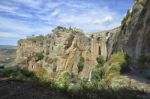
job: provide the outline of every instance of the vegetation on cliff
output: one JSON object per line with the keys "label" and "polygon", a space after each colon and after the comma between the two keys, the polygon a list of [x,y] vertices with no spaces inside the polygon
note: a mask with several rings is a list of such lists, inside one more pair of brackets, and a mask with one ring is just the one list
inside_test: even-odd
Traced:
{"label": "vegetation on cliff", "polygon": [[84,57],[80,56],[80,59],[77,65],[78,69],[78,72],[81,72],[83,70],[84,64]]}
{"label": "vegetation on cliff", "polygon": [[[141,99],[141,96],[138,95],[145,95],[147,94],[143,92],[136,89],[137,88],[132,88],[127,86],[121,87],[120,85],[113,87],[105,82],[105,80],[100,81],[96,80],[91,82],[89,82],[82,80],[73,78],[71,78],[76,76],[72,76],[67,72],[65,71],[60,73],[59,77],[58,77],[55,79],[50,79],[50,75],[49,75],[41,68],[36,72],[29,72],[28,70],[17,68],[18,69],[8,68],[5,71],[5,76],[10,77],[10,79],[17,80],[29,81],[31,83],[35,85],[45,87],[45,88],[53,90],[53,92],[57,91],[62,93],[69,98],[74,99],[127,99],[125,98],[132,99]],[[73,80],[71,79],[75,79],[76,82],[72,82]],[[117,71],[120,70],[119,68]]]}

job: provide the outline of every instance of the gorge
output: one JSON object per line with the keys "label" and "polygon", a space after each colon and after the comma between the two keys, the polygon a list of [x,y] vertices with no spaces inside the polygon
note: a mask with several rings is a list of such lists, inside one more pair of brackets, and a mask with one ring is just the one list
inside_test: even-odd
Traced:
{"label": "gorge", "polygon": [[73,28],[71,27],[67,28],[62,26],[58,26],[52,30],[52,33],[46,35],[32,36],[19,40],[17,45],[16,58],[14,61],[15,66],[11,66],[12,70],[6,68],[6,72],[4,75],[14,80],[31,81],[34,85],[38,82],[44,86],[42,90],[48,88],[52,89],[52,96],[58,96],[54,94],[57,93],[59,97],[53,99],[60,99],[62,95],[63,99],[128,99],[150,99],[150,0],[135,0],[133,7],[128,11],[126,15],[122,21],[121,26],[117,27],[113,29],[100,32],[89,33],[89,34],[78,28]]}

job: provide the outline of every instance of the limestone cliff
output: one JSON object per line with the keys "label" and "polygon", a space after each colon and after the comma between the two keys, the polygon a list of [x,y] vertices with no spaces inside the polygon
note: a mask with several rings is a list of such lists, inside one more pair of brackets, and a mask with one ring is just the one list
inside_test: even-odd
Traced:
{"label": "limestone cliff", "polygon": [[135,67],[146,68],[150,68],[150,26],[150,0],[136,0],[136,1],[131,11],[127,13],[127,15],[122,22],[121,30],[119,35],[118,37],[117,46],[117,50],[123,49],[128,55],[130,59],[131,64]]}
{"label": "limestone cliff", "polygon": [[23,66],[29,69],[29,70],[33,70],[38,67],[41,67],[46,68],[47,71],[51,73],[56,72],[66,71],[81,78],[88,78],[89,75],[92,70],[97,64],[97,59],[101,56],[105,59],[103,60],[108,60],[112,53],[113,53],[119,50],[124,50],[124,52],[126,52],[129,57],[130,62],[132,66],[136,67],[145,68],[150,68],[150,27],[149,29],[150,23],[150,0],[136,0],[135,4],[134,5],[130,11],[128,11],[126,17],[123,19],[122,24],[119,28],[114,28],[116,29],[106,31],[89,34],[83,33],[83,31],[79,29],[66,28],[58,26],[58,27],[51,31],[53,32],[53,33],[46,36],[29,37],[26,39],[20,40],[18,43],[17,56],[16,61],[21,63],[21,66]]}
{"label": "limestone cliff", "polygon": [[88,35],[83,34],[83,32],[79,29],[74,29],[70,28],[68,29],[60,26],[51,31],[54,33],[46,36],[40,36],[34,37],[34,36],[18,41],[17,57],[16,60],[17,61],[21,62],[21,67],[24,63],[24,67],[26,67],[30,70],[34,70],[38,67],[43,67],[51,73],[54,72],[66,71],[70,73],[71,74],[77,75],[81,78],[88,78],[89,72],[95,67],[97,63],[97,59],[99,56],[103,56],[105,60],[106,59],[111,55],[113,43],[115,42],[114,39],[119,32],[119,28],[113,29],[113,30],[96,33]]}

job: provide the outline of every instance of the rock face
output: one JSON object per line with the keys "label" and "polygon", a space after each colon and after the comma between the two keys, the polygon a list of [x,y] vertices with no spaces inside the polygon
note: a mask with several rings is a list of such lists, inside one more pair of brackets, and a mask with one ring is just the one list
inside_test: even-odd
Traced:
{"label": "rock face", "polygon": [[123,49],[128,55],[133,66],[134,65],[135,67],[146,68],[150,68],[150,26],[150,0],[137,0],[134,5],[132,9],[132,12],[128,12],[128,14],[125,19],[124,19],[122,24],[122,28],[118,37],[117,46],[117,50]]}
{"label": "rock face", "polygon": [[150,23],[150,0],[136,0],[136,1],[133,7],[127,14],[122,23],[121,27],[111,30],[102,32],[94,33],[89,35],[85,35],[80,29],[74,29],[70,28],[68,29],[60,26],[54,29],[52,34],[45,36],[29,37],[26,39],[18,41],[17,56],[16,61],[18,61],[25,65],[23,66],[30,70],[34,70],[35,68],[40,67],[46,68],[47,71],[51,73],[55,72],[66,71],[83,79],[87,79],[89,75],[92,70],[97,64],[97,59],[101,56],[106,60],[108,60],[111,55],[111,53],[116,51],[123,50],[126,52],[132,65],[133,66],[143,68],[150,68],[150,27],[149,29]]}
{"label": "rock face", "polygon": [[[78,29],[69,29],[62,27],[58,27],[53,30],[52,29],[53,34],[45,36],[29,37],[26,39],[18,41],[17,56],[16,61],[23,63],[25,68],[26,67],[30,70],[36,69],[38,67],[43,67],[51,73],[53,72],[66,71],[70,73],[71,74],[77,75],[81,78],[83,79],[87,79],[90,72],[97,64],[97,59],[99,56],[103,56],[105,60],[109,57],[112,51],[112,48],[114,39],[119,32],[119,28],[113,29],[113,30],[96,33],[88,35],[84,35],[82,31]],[[79,71],[80,67],[82,69]],[[81,67],[78,66],[83,66]]]}

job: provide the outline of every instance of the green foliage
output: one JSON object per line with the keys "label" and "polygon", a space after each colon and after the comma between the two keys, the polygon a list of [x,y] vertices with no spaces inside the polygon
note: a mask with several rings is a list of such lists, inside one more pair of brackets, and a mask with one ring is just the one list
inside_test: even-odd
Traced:
{"label": "green foliage", "polygon": [[69,90],[67,91],[67,95],[69,95],[69,98],[74,99],[140,99],[140,97],[138,97],[138,94],[140,94],[140,91],[136,91],[132,89],[127,87],[125,88],[121,88],[115,89],[111,87],[110,87],[105,83],[100,83],[94,82],[90,83],[80,82],[82,83],[74,84],[73,84],[69,86]]}
{"label": "green foliage", "polygon": [[29,62],[32,58],[32,56],[28,56],[30,57],[27,57],[27,62]]}
{"label": "green foliage", "polygon": [[120,73],[126,73],[130,71],[130,69],[129,65],[130,59],[128,55],[124,53],[124,57],[125,63],[121,65],[121,68]]}
{"label": "green foliage", "polygon": [[29,71],[25,69],[22,69],[18,67],[7,67],[6,69],[5,67],[5,71],[4,75],[12,79],[23,80],[30,80],[30,78],[34,78],[35,77],[34,73]]}
{"label": "green foliage", "polygon": [[79,83],[73,84],[75,83],[70,83],[72,84],[69,84],[68,88],[68,92],[75,94],[79,94],[78,93],[81,89],[81,85]]}
{"label": "green foliage", "polygon": [[[51,80],[45,80],[47,79],[43,78],[38,79],[37,74],[35,76],[34,72],[29,72],[29,71],[18,68],[9,68],[11,69],[7,69],[6,74],[9,76],[13,75],[14,78],[12,79],[27,80],[27,78],[30,78],[31,83],[35,86],[36,85],[41,87],[48,88],[54,92],[60,92],[62,93],[70,99],[140,99],[139,95],[146,95],[147,93],[140,91],[136,89],[136,90],[129,87],[123,88],[125,87],[119,87],[118,82],[117,85],[115,81],[113,84],[113,86],[118,86],[117,89],[109,86],[103,79],[101,82],[94,81],[90,83],[88,82],[82,81],[84,80],[79,80],[78,82],[74,83],[70,83],[70,76],[68,72],[61,72],[57,79],[55,80],[49,79]],[[41,69],[39,74],[42,75],[49,75],[44,71],[46,70]],[[19,79],[18,75],[22,75],[21,77],[24,79]]]}
{"label": "green foliage", "polygon": [[60,26],[58,26],[54,29],[65,29],[67,28]]}
{"label": "green foliage", "polygon": [[124,18],[121,23],[122,23],[121,28],[122,29],[129,23],[127,22],[129,19],[129,18],[131,15],[130,11],[128,9],[126,16]]}
{"label": "green foliage", "polygon": [[36,53],[36,61],[42,60],[44,57],[43,52],[38,52],[40,53]]}
{"label": "green foliage", "polygon": [[51,31],[59,37],[61,32],[67,31],[68,29],[64,27],[60,26],[57,26],[56,28]]}
{"label": "green foliage", "polygon": [[70,76],[68,72],[64,71],[62,72],[61,73],[56,80],[56,83],[61,90],[66,91],[68,88],[68,86],[70,82],[69,83],[70,77]]}
{"label": "green foliage", "polygon": [[80,59],[81,62],[84,62],[84,57],[81,56]]}
{"label": "green foliage", "polygon": [[105,78],[109,81],[114,77],[120,76],[120,73],[124,72],[127,71],[125,72],[129,71],[128,62],[127,63],[127,58],[126,54],[122,51],[121,51],[119,52],[118,52],[112,55],[110,59],[106,64],[104,68],[105,68]]}
{"label": "green foliage", "polygon": [[81,56],[79,61],[77,65],[78,69],[78,72],[81,72],[83,70],[84,64],[84,57]]}
{"label": "green foliage", "polygon": [[33,43],[37,43],[40,42],[38,43],[43,44],[44,36],[40,35],[35,37],[34,36],[27,38],[27,40],[32,41]]}
{"label": "green foliage", "polygon": [[73,75],[73,73],[70,78],[70,82],[72,83],[76,83],[80,80],[79,79],[77,75]]}
{"label": "green foliage", "polygon": [[95,68],[92,72],[92,80],[94,80],[98,81],[103,79],[104,73],[104,68],[102,67],[98,67],[100,68]]}
{"label": "green foliage", "polygon": [[45,61],[50,64],[51,64],[57,61],[57,58],[46,58],[46,60]]}
{"label": "green foliage", "polygon": [[94,70],[92,72],[92,80],[97,80],[98,81],[103,79],[104,73],[104,67],[103,67],[105,63],[105,61],[103,57],[101,56],[100,55],[97,59],[98,64]]}
{"label": "green foliage", "polygon": [[103,56],[99,56],[97,59],[98,64],[97,67],[102,67],[105,63],[104,57]]}

